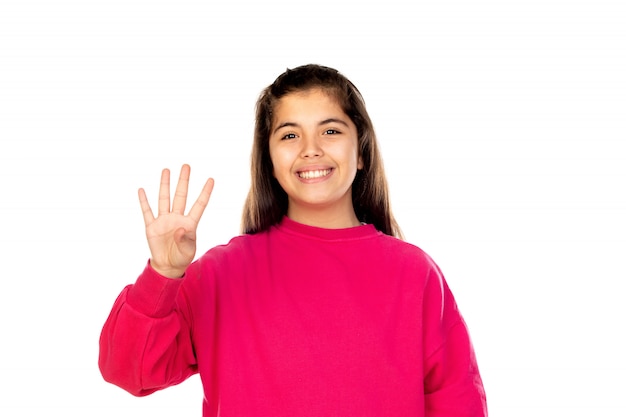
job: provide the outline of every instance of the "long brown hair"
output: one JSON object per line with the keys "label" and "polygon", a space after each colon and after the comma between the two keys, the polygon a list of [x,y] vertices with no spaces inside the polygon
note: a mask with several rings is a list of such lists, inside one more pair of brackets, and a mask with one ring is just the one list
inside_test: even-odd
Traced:
{"label": "long brown hair", "polygon": [[373,224],[378,231],[402,239],[402,234],[390,208],[388,187],[373,125],[366,109],[364,99],[354,84],[335,69],[313,64],[309,64],[286,70],[270,85],[261,92],[256,104],[256,119],[253,146],[251,156],[251,187],[244,206],[242,221],[242,232],[248,234],[261,232],[278,223],[287,212],[288,197],[273,175],[273,165],[270,157],[269,142],[274,110],[277,103],[282,97],[290,93],[320,88],[335,98],[345,113],[357,127],[359,152],[363,162],[363,168],[357,171],[352,187],[352,200],[356,216],[361,222]]}

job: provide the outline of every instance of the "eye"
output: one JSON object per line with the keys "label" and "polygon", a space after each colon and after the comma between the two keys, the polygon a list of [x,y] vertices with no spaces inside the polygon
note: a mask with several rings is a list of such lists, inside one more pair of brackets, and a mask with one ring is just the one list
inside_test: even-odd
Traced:
{"label": "eye", "polygon": [[335,129],[328,129],[323,133],[326,135],[332,135],[341,133],[341,132]]}
{"label": "eye", "polygon": [[296,137],[297,136],[293,133],[289,133],[285,135],[280,139],[282,140],[295,139]]}

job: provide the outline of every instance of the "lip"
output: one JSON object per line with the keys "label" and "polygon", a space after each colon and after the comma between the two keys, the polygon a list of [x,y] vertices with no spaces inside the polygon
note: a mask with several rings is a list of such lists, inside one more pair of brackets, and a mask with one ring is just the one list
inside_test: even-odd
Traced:
{"label": "lip", "polygon": [[[327,166],[308,166],[308,167],[296,170],[295,175],[298,180],[304,183],[314,183],[321,182],[326,180],[332,176],[335,170],[334,168]],[[308,175],[314,175],[314,172],[318,174],[324,171],[329,171],[326,175],[319,176],[305,177],[301,176],[302,173],[308,173]]]}

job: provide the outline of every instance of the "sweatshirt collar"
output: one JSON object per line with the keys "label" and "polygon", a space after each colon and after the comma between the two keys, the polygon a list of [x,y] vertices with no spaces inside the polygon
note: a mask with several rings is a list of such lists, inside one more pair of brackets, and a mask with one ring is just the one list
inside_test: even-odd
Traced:
{"label": "sweatshirt collar", "polygon": [[371,223],[353,227],[336,229],[330,229],[307,225],[296,222],[285,215],[279,224],[275,226],[280,231],[287,233],[300,235],[304,237],[329,241],[340,241],[370,238],[378,235],[378,231]]}

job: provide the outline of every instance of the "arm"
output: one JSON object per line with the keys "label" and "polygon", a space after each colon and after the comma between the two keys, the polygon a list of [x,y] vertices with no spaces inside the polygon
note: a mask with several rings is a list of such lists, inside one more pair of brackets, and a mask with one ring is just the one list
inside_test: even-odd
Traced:
{"label": "arm", "polygon": [[139,189],[139,199],[146,229],[146,235],[151,253],[150,262],[134,284],[126,287],[118,297],[102,329],[100,340],[99,366],[104,379],[123,388],[137,396],[147,395],[157,390],[179,383],[197,371],[195,357],[190,333],[188,308],[183,292],[179,290],[183,282],[182,277],[194,258],[196,249],[196,231],[198,223],[208,203],[213,186],[213,180],[209,179],[188,214],[184,216],[190,169],[188,165],[183,165],[170,209],[169,170],[163,170],[159,192],[158,216],[154,217],[143,189]]}
{"label": "arm", "polygon": [[474,351],[466,324],[461,315],[452,294],[439,270],[435,267],[431,273],[425,288],[424,301],[424,380],[426,417],[487,417],[486,398]]}
{"label": "arm", "polygon": [[160,275],[148,264],[135,283],[124,288],[116,300],[110,314],[103,327],[100,338],[99,367],[103,377],[107,381],[120,387],[137,396],[144,396],[156,391],[181,382],[197,371],[196,361],[191,340],[189,323],[184,313],[185,307],[176,302],[178,290],[183,280],[166,278]]}

